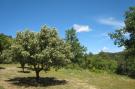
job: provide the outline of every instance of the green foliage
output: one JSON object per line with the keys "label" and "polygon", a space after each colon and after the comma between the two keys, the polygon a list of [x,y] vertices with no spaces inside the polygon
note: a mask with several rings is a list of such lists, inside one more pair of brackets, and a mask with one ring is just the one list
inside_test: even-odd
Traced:
{"label": "green foliage", "polygon": [[11,56],[9,55],[11,55],[9,50],[8,49],[10,48],[10,44],[11,45],[13,40],[12,37],[6,35],[1,33],[0,36],[0,63],[10,63],[11,61]]}
{"label": "green foliage", "polygon": [[115,72],[117,68],[117,64],[116,60],[115,60],[110,57],[111,56],[107,54],[109,53],[100,52],[100,53],[95,55],[91,55],[87,56],[87,58],[85,60],[84,67],[90,69],[91,71],[95,71],[102,70],[110,72]]}
{"label": "green foliage", "polygon": [[123,70],[128,74],[130,74],[135,75],[135,69],[134,71],[135,67],[135,61],[134,63],[135,59],[134,57],[135,53],[135,7],[130,7],[128,11],[126,12],[125,17],[125,27],[121,29],[115,31],[115,33],[111,33],[109,34],[112,39],[114,39],[114,43],[119,46],[122,47],[120,46],[124,46],[125,48],[125,62],[122,63],[125,63],[121,65],[125,66],[122,68],[124,68]]}
{"label": "green foliage", "polygon": [[28,52],[24,50],[22,46],[16,43],[17,44],[13,44],[11,47],[12,54],[13,56],[12,55],[13,60],[14,60],[20,63],[21,65],[21,67],[24,73],[24,69],[26,62],[27,64],[27,59],[29,55],[29,53]]}
{"label": "green foliage", "polygon": [[0,52],[1,54],[3,50],[9,48],[9,46],[10,46],[12,42],[12,38],[9,36],[5,35],[1,33],[0,34]]}
{"label": "green foliage", "polygon": [[72,27],[71,29],[67,30],[66,33],[66,39],[65,37],[66,42],[70,44],[71,46],[71,52],[72,52],[74,57],[71,59],[72,63],[76,63],[80,65],[82,62],[84,58],[83,58],[86,51],[86,48],[80,44],[80,43],[77,37],[76,32]]}
{"label": "green foliage", "polygon": [[59,38],[58,34],[57,33],[56,29],[52,28],[47,28],[49,27],[46,26],[42,27],[40,32],[35,33],[35,32],[26,31],[17,33],[16,40],[15,44],[12,46],[13,52],[15,56],[13,57],[15,58],[21,63],[25,65],[26,62],[29,66],[30,64],[31,69],[35,71],[37,79],[39,78],[39,73],[41,70],[48,71],[49,71],[51,67],[55,68],[56,70],[70,62],[70,60],[72,57],[71,49],[70,45],[63,40]]}
{"label": "green foliage", "polygon": [[5,49],[7,50],[3,50],[1,55],[1,59],[0,63],[12,63],[12,54],[10,49]]}

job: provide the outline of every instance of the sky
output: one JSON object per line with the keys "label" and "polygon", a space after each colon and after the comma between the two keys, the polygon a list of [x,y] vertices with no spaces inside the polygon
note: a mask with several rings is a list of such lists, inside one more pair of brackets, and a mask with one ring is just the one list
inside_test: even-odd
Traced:
{"label": "sky", "polygon": [[81,44],[87,47],[87,52],[97,53],[101,51],[101,50],[105,52],[118,52],[123,50],[124,48],[122,47],[120,48],[115,45],[114,45],[113,41],[109,38],[108,33],[113,32],[117,29],[124,27],[124,17],[125,11],[127,11],[130,6],[135,6],[135,0],[0,0],[0,33],[3,33],[14,37],[16,36],[16,32],[22,31],[28,29],[32,31],[39,32],[41,27],[44,25],[57,28],[59,34],[61,38],[65,38],[65,30],[69,29],[73,27],[76,30],[77,36]]}

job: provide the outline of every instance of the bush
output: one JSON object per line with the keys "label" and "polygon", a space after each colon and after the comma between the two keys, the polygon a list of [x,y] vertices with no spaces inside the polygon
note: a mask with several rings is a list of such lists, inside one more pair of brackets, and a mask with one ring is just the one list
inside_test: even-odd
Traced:
{"label": "bush", "polygon": [[12,63],[12,57],[11,50],[7,49],[5,50],[3,50],[0,58],[1,59],[0,63],[9,64],[7,63]]}
{"label": "bush", "polygon": [[85,63],[83,63],[83,67],[86,68],[87,68],[93,71],[102,70],[104,70],[110,72],[115,72],[117,68],[117,61],[110,58],[109,56],[105,55],[104,56],[100,54],[96,55],[94,55],[90,57],[89,56],[86,60],[85,58]]}

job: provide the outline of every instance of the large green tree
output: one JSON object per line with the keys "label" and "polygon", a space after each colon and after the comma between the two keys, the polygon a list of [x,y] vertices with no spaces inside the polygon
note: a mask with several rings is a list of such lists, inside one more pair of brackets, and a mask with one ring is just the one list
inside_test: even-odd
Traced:
{"label": "large green tree", "polygon": [[129,9],[125,14],[125,27],[124,27],[121,29],[116,30],[115,33],[111,33],[109,34],[112,39],[113,39],[115,44],[121,47],[124,46],[125,48],[125,66],[127,67],[123,67],[126,69],[124,69],[128,74],[132,74],[135,75],[135,7],[130,7]]}
{"label": "large green tree", "polygon": [[66,42],[70,44],[71,46],[71,52],[72,52],[74,57],[73,57],[71,61],[73,62],[71,63],[75,63],[80,64],[82,63],[82,59],[85,59],[82,57],[84,57],[86,50],[86,48],[80,44],[79,40],[78,39],[76,34],[76,30],[75,30],[72,28],[66,31],[66,37],[65,38]]}
{"label": "large green tree", "polygon": [[[56,70],[62,67],[68,63],[69,63],[71,58],[72,58],[72,54],[70,50],[71,50],[70,44],[67,43],[59,37],[57,32],[56,29],[52,28],[49,28],[46,26],[43,27],[42,27],[40,32],[34,32],[26,31],[17,33],[16,42],[13,47],[15,49],[13,50],[17,49],[16,50],[14,55],[16,55],[16,58],[22,58],[23,62],[28,63],[28,64],[31,68],[36,73],[36,77],[37,81],[39,79],[39,75],[40,71],[44,70],[45,71],[49,71],[52,66]],[[22,62],[21,60],[20,62]],[[19,53],[16,53],[17,52]]]}

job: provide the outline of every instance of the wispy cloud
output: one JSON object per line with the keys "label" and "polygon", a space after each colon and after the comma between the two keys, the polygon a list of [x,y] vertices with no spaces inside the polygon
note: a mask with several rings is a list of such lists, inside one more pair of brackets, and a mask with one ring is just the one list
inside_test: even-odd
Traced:
{"label": "wispy cloud", "polygon": [[116,19],[114,17],[111,17],[107,18],[102,18],[98,19],[98,22],[102,24],[112,26],[116,28],[120,28],[125,26],[124,22]]}
{"label": "wispy cloud", "polygon": [[101,51],[105,52],[109,52],[110,51],[109,48],[108,48],[104,46]]}
{"label": "wispy cloud", "polygon": [[102,37],[109,40],[110,38],[107,32],[103,33],[102,32],[101,37]]}
{"label": "wispy cloud", "polygon": [[101,51],[106,52],[112,52],[113,53],[122,51],[126,48],[123,46],[119,49],[111,49],[105,46],[101,49]]}
{"label": "wispy cloud", "polygon": [[88,26],[90,25],[84,25],[74,24],[73,27],[76,31],[77,32],[88,32],[93,30]]}
{"label": "wispy cloud", "polygon": [[96,54],[97,54],[101,52],[110,52],[110,49],[107,47],[105,46],[101,49],[100,49],[93,53]]}

